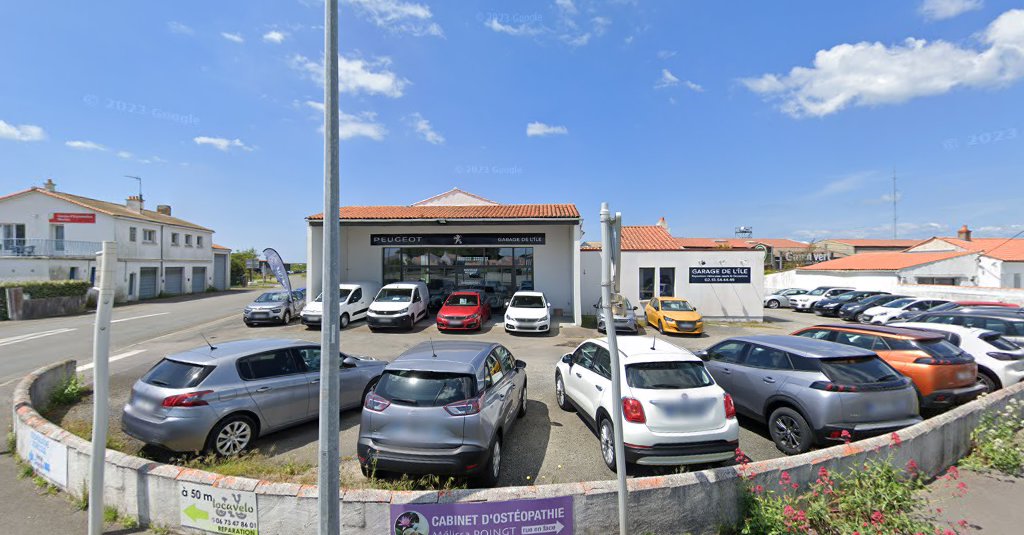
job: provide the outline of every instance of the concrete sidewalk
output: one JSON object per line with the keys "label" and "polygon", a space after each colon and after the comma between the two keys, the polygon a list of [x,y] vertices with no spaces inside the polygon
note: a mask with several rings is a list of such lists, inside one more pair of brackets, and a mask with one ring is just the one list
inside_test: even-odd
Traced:
{"label": "concrete sidewalk", "polygon": [[[977,532],[995,535],[1010,535],[1024,532],[1024,516],[1020,511],[1021,504],[1024,504],[1024,477],[1014,477],[995,472],[983,473],[965,470],[961,470],[959,480],[950,481],[940,478],[929,485],[929,516],[947,524],[960,533],[972,533]],[[959,524],[960,520],[966,520],[969,529],[960,528]],[[957,485],[962,482],[967,486],[964,490],[959,490]]]}

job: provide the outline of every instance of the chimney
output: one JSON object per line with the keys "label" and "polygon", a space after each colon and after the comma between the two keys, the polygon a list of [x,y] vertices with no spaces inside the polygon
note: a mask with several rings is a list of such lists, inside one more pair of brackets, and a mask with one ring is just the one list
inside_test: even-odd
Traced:
{"label": "chimney", "polygon": [[127,198],[126,206],[131,210],[138,213],[142,212],[144,208],[144,203],[143,199],[141,195],[132,195]]}
{"label": "chimney", "polygon": [[972,232],[965,223],[958,232],[958,239],[965,241],[971,241]]}
{"label": "chimney", "polygon": [[171,216],[172,214],[170,205],[157,205],[156,210],[158,213],[167,216]]}
{"label": "chimney", "polygon": [[662,228],[667,232],[670,232],[666,219],[664,217],[660,217],[656,225]]}
{"label": "chimney", "polygon": [[49,192],[55,192],[56,190],[56,186],[52,179],[50,178],[49,177],[44,185],[45,190]]}

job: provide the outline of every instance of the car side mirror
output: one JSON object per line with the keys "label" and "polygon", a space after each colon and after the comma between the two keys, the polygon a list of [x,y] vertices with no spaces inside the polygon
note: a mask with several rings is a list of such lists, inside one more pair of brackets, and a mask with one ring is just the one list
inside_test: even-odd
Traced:
{"label": "car side mirror", "polygon": [[595,309],[599,309],[600,307],[600,305],[598,304],[594,304],[593,307]]}
{"label": "car side mirror", "polygon": [[552,304],[551,303],[547,303],[547,308],[552,308]]}
{"label": "car side mirror", "polygon": [[564,354],[561,358],[561,362],[568,364],[570,366],[572,366],[572,355],[570,354]]}
{"label": "car side mirror", "polygon": [[342,361],[343,366],[355,367],[359,361],[351,356],[347,356],[349,357],[345,357]]}
{"label": "car side mirror", "polygon": [[525,361],[520,360],[516,360],[515,362],[516,368],[517,370],[521,370],[525,369],[527,365]]}
{"label": "car side mirror", "polygon": [[694,353],[695,355],[703,361],[709,361],[710,357],[708,351],[704,350],[699,350]]}
{"label": "car side mirror", "polygon": [[638,310],[638,306],[633,306],[632,309],[634,311]]}

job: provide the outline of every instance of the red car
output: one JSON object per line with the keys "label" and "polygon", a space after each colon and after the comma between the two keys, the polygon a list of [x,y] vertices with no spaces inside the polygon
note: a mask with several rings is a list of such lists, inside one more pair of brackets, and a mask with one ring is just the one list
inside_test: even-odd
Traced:
{"label": "red car", "polygon": [[459,330],[481,330],[483,323],[491,319],[491,307],[478,291],[456,291],[449,295],[436,317],[436,324],[439,331]]}
{"label": "red car", "polygon": [[957,304],[962,307],[994,307],[1017,308],[1021,306],[1014,304],[1000,302],[978,301],[956,301],[956,305]]}

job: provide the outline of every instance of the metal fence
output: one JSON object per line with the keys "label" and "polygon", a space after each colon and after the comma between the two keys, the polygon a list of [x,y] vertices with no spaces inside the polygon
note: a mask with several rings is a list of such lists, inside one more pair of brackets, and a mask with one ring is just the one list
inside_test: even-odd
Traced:
{"label": "metal fence", "polygon": [[45,239],[0,239],[0,257],[94,257],[101,247],[100,242]]}

